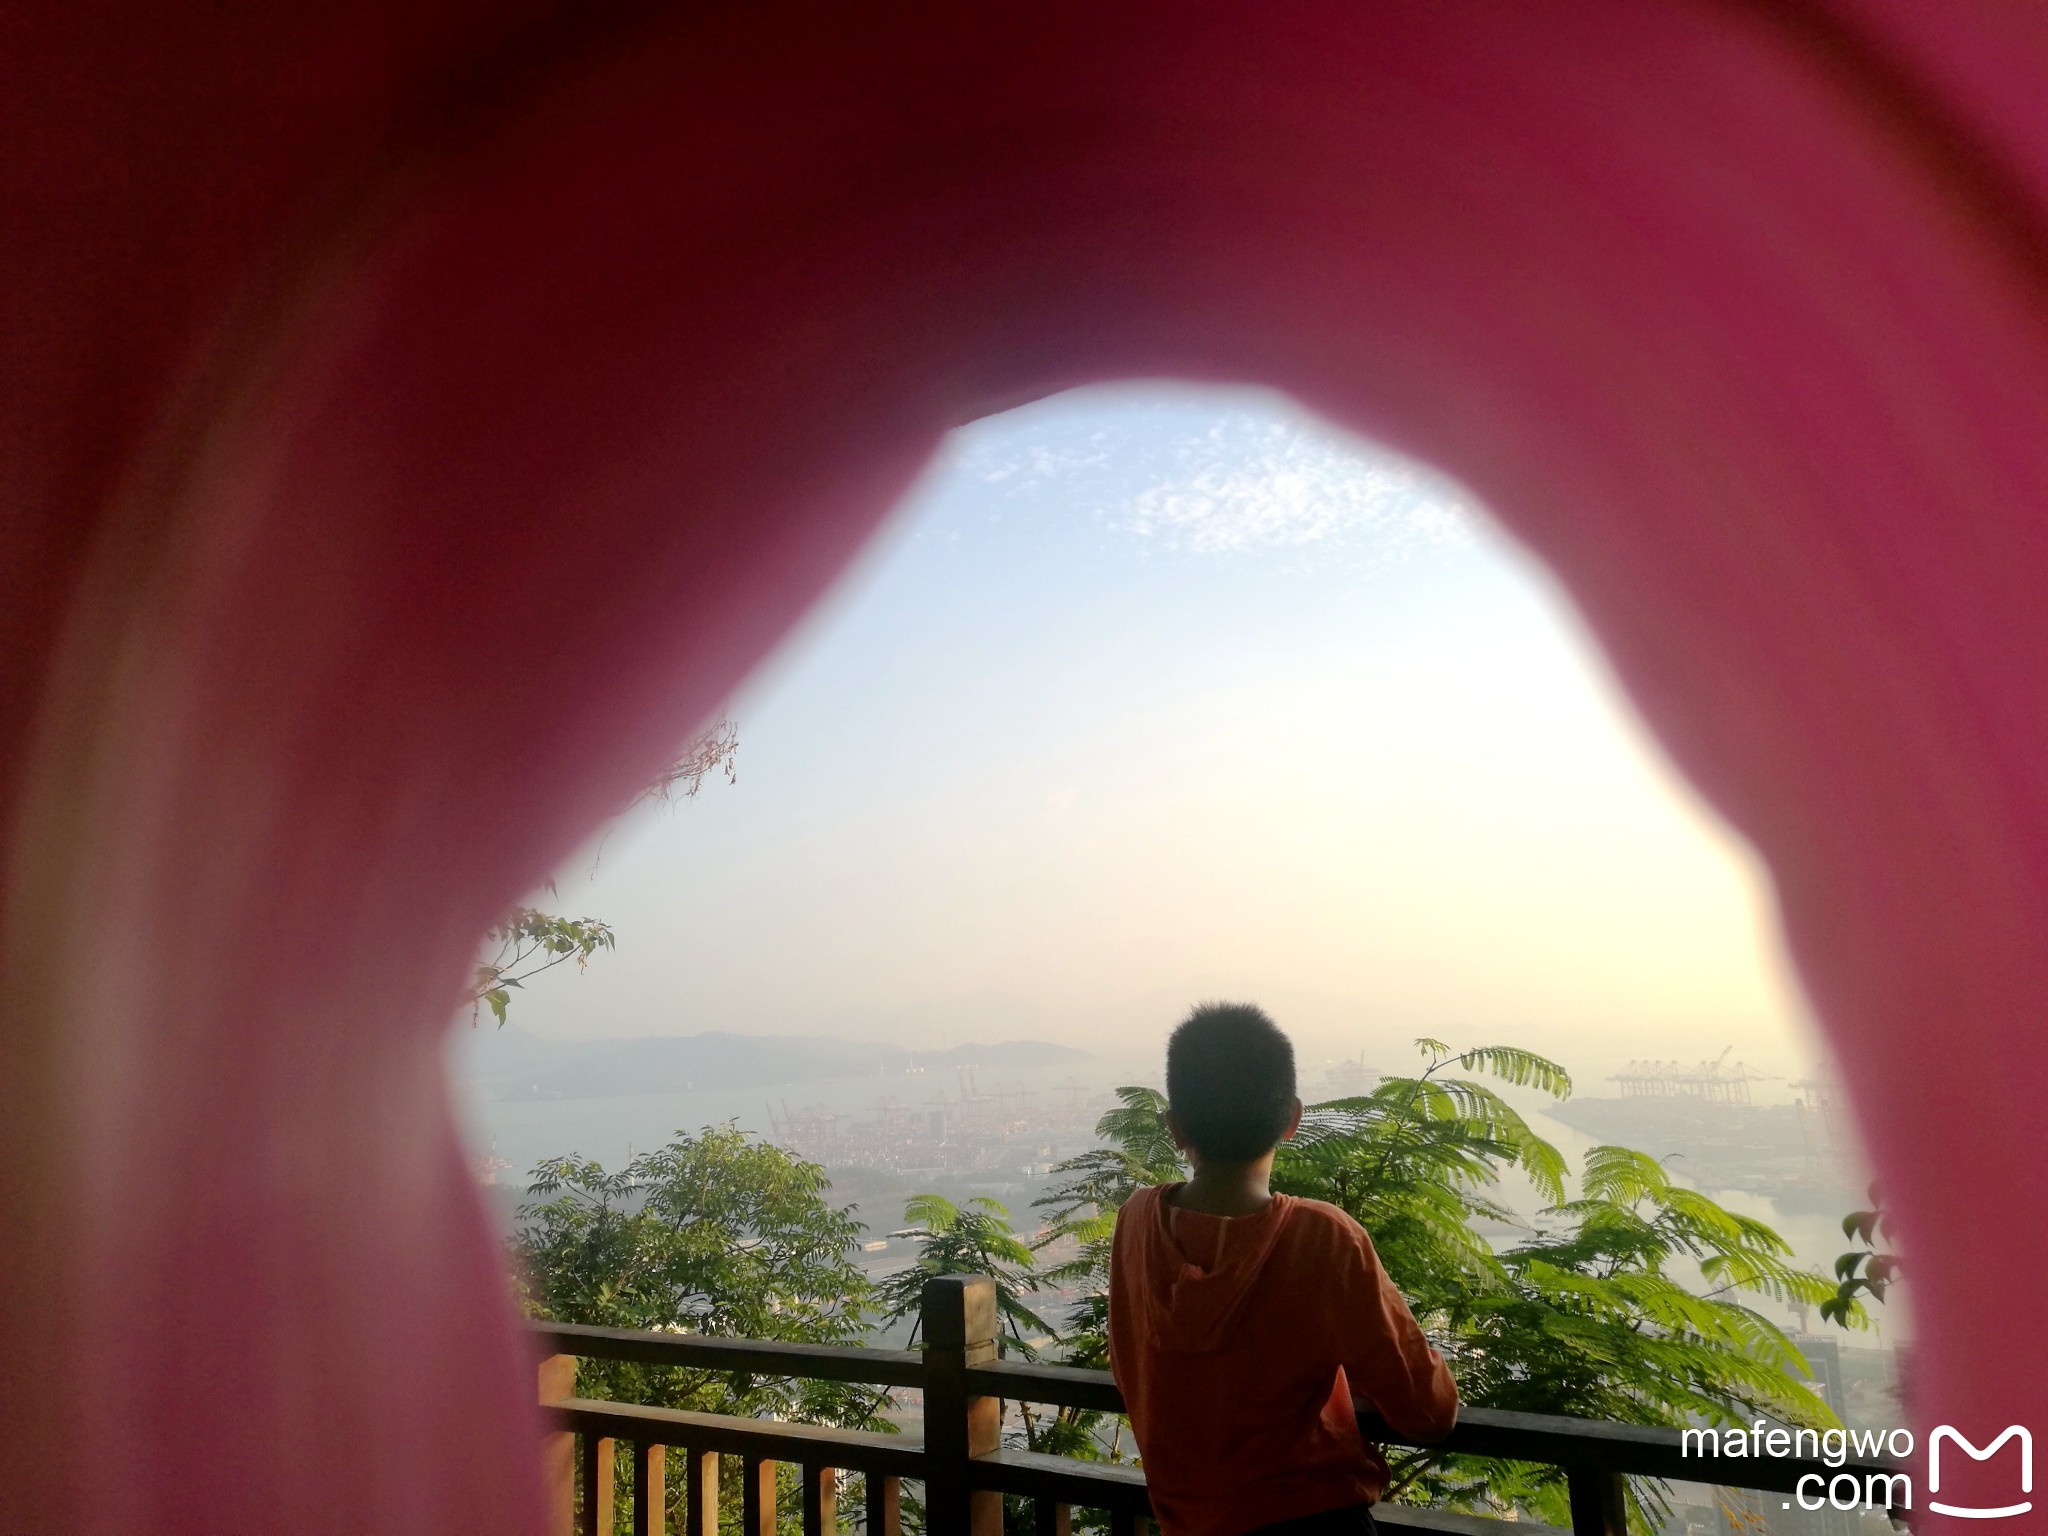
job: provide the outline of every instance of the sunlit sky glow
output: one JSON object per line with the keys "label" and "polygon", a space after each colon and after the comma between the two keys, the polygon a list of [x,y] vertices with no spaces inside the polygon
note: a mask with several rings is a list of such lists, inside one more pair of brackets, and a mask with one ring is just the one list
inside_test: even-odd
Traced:
{"label": "sunlit sky glow", "polygon": [[1329,429],[1264,393],[1128,387],[1063,395],[963,430],[858,569],[732,703],[741,738],[738,783],[709,782],[696,802],[637,810],[563,869],[553,907],[610,919],[619,944],[581,976],[551,976],[518,999],[523,1026],[556,1037],[731,1031],[834,1034],[917,1046],[1029,1036],[1142,1058],[1192,1000],[1221,995],[1263,1001],[1311,1050],[1396,1064],[1413,1034],[1530,1044],[1597,1072],[1629,1057],[1734,1054],[1792,1077],[1813,1055],[1752,856],[1704,811],[1633,720],[1550,579],[1448,481]]}

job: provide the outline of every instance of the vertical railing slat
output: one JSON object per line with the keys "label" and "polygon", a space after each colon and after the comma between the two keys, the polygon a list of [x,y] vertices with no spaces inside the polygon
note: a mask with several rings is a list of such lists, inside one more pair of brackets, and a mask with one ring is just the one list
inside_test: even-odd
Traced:
{"label": "vertical railing slat", "polygon": [[802,1515],[804,1536],[833,1536],[837,1529],[837,1471],[829,1467],[807,1464],[802,1469]]}
{"label": "vertical railing slat", "polygon": [[1071,1536],[1071,1506],[1049,1498],[1036,1498],[1032,1502],[1034,1536]]}
{"label": "vertical railing slat", "polygon": [[1601,1469],[1578,1466],[1566,1468],[1573,1536],[1628,1536],[1626,1512],[1626,1480],[1624,1475]]}
{"label": "vertical railing slat", "polygon": [[666,1520],[665,1449],[662,1445],[635,1441],[633,1452],[633,1490],[632,1529],[635,1536],[662,1536]]}
{"label": "vertical railing slat", "polygon": [[750,1455],[743,1457],[742,1498],[742,1536],[776,1536],[778,1523],[777,1462]]}
{"label": "vertical railing slat", "polygon": [[685,1536],[718,1536],[719,1518],[719,1475],[720,1459],[717,1453],[693,1448],[685,1451]]}
{"label": "vertical railing slat", "polygon": [[614,1443],[611,1438],[588,1434],[580,1436],[580,1464],[582,1491],[577,1528],[580,1536],[613,1536]]}
{"label": "vertical railing slat", "polygon": [[864,1495],[866,1536],[901,1536],[901,1505],[900,1482],[896,1476],[870,1472],[864,1477],[865,1491]]}

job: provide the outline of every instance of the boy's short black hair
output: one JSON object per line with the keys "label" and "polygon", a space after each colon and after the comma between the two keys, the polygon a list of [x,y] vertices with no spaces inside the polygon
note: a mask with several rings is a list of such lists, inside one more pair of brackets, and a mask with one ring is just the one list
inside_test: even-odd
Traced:
{"label": "boy's short black hair", "polygon": [[1272,1151],[1286,1134],[1296,1101],[1296,1072],[1292,1043],[1260,1008],[1246,1004],[1207,1003],[1198,1006],[1168,1039],[1166,1072],[1167,1096],[1183,1137],[1200,1156],[1218,1162],[1248,1162]]}

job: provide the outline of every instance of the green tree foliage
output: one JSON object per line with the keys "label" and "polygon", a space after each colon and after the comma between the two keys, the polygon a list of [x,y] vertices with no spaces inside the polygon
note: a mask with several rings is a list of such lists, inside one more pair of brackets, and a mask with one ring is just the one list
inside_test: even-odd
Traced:
{"label": "green tree foliage", "polygon": [[1562,1153],[1533,1132],[1521,1115],[1491,1088],[1474,1077],[1447,1075],[1451,1070],[1485,1073],[1501,1081],[1565,1097],[1571,1083],[1561,1068],[1535,1054],[1499,1046],[1454,1054],[1438,1040],[1417,1042],[1430,1064],[1419,1076],[1384,1078],[1369,1094],[1316,1105],[1276,1161],[1274,1186],[1288,1193],[1327,1201],[1344,1209],[1367,1227],[1389,1273],[1417,1306],[1433,1308],[1438,1298],[1497,1280],[1499,1265],[1475,1223],[1518,1224],[1517,1213],[1492,1195],[1503,1172],[1518,1170],[1540,1200],[1553,1205],[1564,1198],[1566,1170]]}
{"label": "green tree foliage", "polygon": [[[1834,1415],[1808,1385],[1806,1364],[1788,1338],[1741,1297],[1817,1303],[1835,1294],[1828,1280],[1794,1265],[1789,1247],[1771,1228],[1672,1182],[1656,1159],[1619,1147],[1590,1151],[1572,1199],[1567,1161],[1499,1094],[1498,1084],[1566,1097],[1571,1079],[1557,1063],[1511,1046],[1455,1051],[1438,1040],[1421,1040],[1422,1072],[1384,1079],[1367,1094],[1312,1106],[1274,1164],[1275,1189],[1339,1205],[1366,1226],[1387,1269],[1456,1373],[1467,1404],[1655,1425],[1738,1424],[1762,1414],[1796,1425],[1832,1426]],[[1059,1165],[1066,1180],[1041,1202],[1051,1220],[1047,1242],[1072,1237],[1078,1256],[1045,1272],[1045,1283],[1078,1288],[1081,1297],[1064,1320],[1075,1363],[1103,1360],[1109,1242],[1116,1209],[1136,1186],[1184,1177],[1157,1092],[1128,1087],[1098,1128],[1109,1145]],[[1415,1450],[1392,1457],[1394,1499],[1472,1509],[1516,1509],[1544,1523],[1569,1525],[1567,1496],[1558,1470]],[[1631,1486],[1632,1519],[1644,1531],[1661,1524],[1667,1507],[1662,1486],[1639,1479]],[[1524,1187],[1537,1210],[1528,1221],[1509,1202]],[[1496,1246],[1481,1229],[1520,1230],[1521,1240]]]}
{"label": "green tree foliage", "polygon": [[[554,1158],[536,1168],[529,1192],[538,1199],[521,1207],[516,1245],[534,1314],[560,1321],[810,1343],[849,1343],[864,1334],[872,1307],[871,1289],[852,1258],[864,1229],[850,1208],[831,1205],[823,1169],[727,1125],[683,1135],[611,1172],[587,1157]],[[762,1411],[834,1422],[831,1404],[803,1395],[813,1389],[842,1392],[840,1383],[733,1382],[727,1376],[667,1373],[624,1363],[590,1363],[583,1374],[597,1380],[614,1370],[636,1401],[722,1412]]]}
{"label": "green tree foliage", "polygon": [[[536,1167],[512,1247],[530,1314],[562,1322],[810,1343],[855,1343],[865,1332],[874,1306],[871,1288],[852,1258],[864,1229],[849,1208],[832,1205],[823,1169],[728,1126],[683,1135],[611,1172],[587,1157],[557,1158]],[[587,1360],[578,1363],[578,1395],[690,1410],[872,1428],[882,1395],[857,1385]],[[621,1510],[631,1507],[625,1495],[630,1468],[621,1467]],[[680,1481],[670,1492],[680,1520]]]}
{"label": "green tree foliage", "polygon": [[565,919],[528,907],[519,907],[490,931],[485,942],[491,957],[477,965],[469,1001],[473,1026],[481,1007],[488,1005],[498,1025],[503,1026],[510,1001],[510,990],[521,988],[526,981],[571,959],[583,970],[594,953],[616,947],[610,926],[592,918]]}
{"label": "green tree foliage", "polygon": [[1897,1254],[1877,1251],[1878,1237],[1893,1238],[1892,1222],[1875,1183],[1867,1189],[1872,1208],[1849,1213],[1842,1221],[1843,1236],[1863,1246],[1839,1256],[1834,1267],[1838,1284],[1834,1295],[1820,1303],[1819,1312],[1824,1319],[1846,1328],[1869,1327],[1869,1316],[1862,1299],[1865,1294],[1880,1305],[1899,1276],[1901,1264]]}
{"label": "green tree foliage", "polygon": [[[1737,1426],[1761,1415],[1789,1424],[1831,1428],[1839,1421],[1810,1385],[1807,1363],[1785,1334],[1738,1295],[1814,1303],[1830,1290],[1823,1277],[1794,1266],[1789,1245],[1771,1228],[1671,1182],[1658,1161],[1628,1148],[1595,1147],[1585,1156],[1580,1198],[1548,1208],[1538,1233],[1498,1255],[1506,1285],[1485,1284],[1443,1299],[1431,1322],[1446,1337],[1463,1392],[1484,1406],[1674,1427],[1702,1423]],[[1568,1500],[1561,1470],[1417,1455],[1404,1470],[1422,1499],[1469,1503],[1476,1493],[1513,1503],[1551,1524],[1569,1524]],[[1669,1509],[1663,1485],[1636,1478],[1629,1488],[1638,1523],[1661,1528]]]}
{"label": "green tree foliage", "polygon": [[937,1194],[914,1195],[905,1205],[905,1229],[890,1235],[915,1239],[920,1254],[914,1264],[885,1281],[878,1295],[886,1317],[892,1321],[919,1316],[925,1282],[935,1275],[982,1275],[994,1281],[997,1295],[1000,1353],[1034,1360],[1039,1357],[1038,1341],[1051,1337],[1053,1330],[1023,1299],[1040,1285],[1033,1251],[1012,1230],[1007,1207],[990,1197],[975,1197],[964,1208]]}

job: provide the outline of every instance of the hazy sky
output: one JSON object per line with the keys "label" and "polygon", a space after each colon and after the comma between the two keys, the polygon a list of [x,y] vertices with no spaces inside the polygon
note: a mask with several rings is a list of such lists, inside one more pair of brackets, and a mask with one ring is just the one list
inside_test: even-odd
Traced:
{"label": "hazy sky", "polygon": [[696,802],[638,810],[562,870],[552,907],[611,920],[619,945],[582,976],[553,974],[517,1000],[514,1017],[535,1032],[570,1037],[700,1031],[828,1033],[918,1045],[1027,1036],[1147,1054],[1187,1004],[1213,995],[1262,1001],[1314,1052],[1350,1051],[1392,1067],[1414,1033],[1548,1047],[1585,1072],[1640,1054],[1696,1058],[1729,1044],[1755,1064],[1796,1076],[1813,1060],[1752,856],[1698,806],[1620,701],[1552,582],[1454,486],[1368,445],[1346,440],[1270,394],[1128,387],[1064,395],[965,429],[864,562],[732,704],[741,740],[738,783],[709,782]]}

